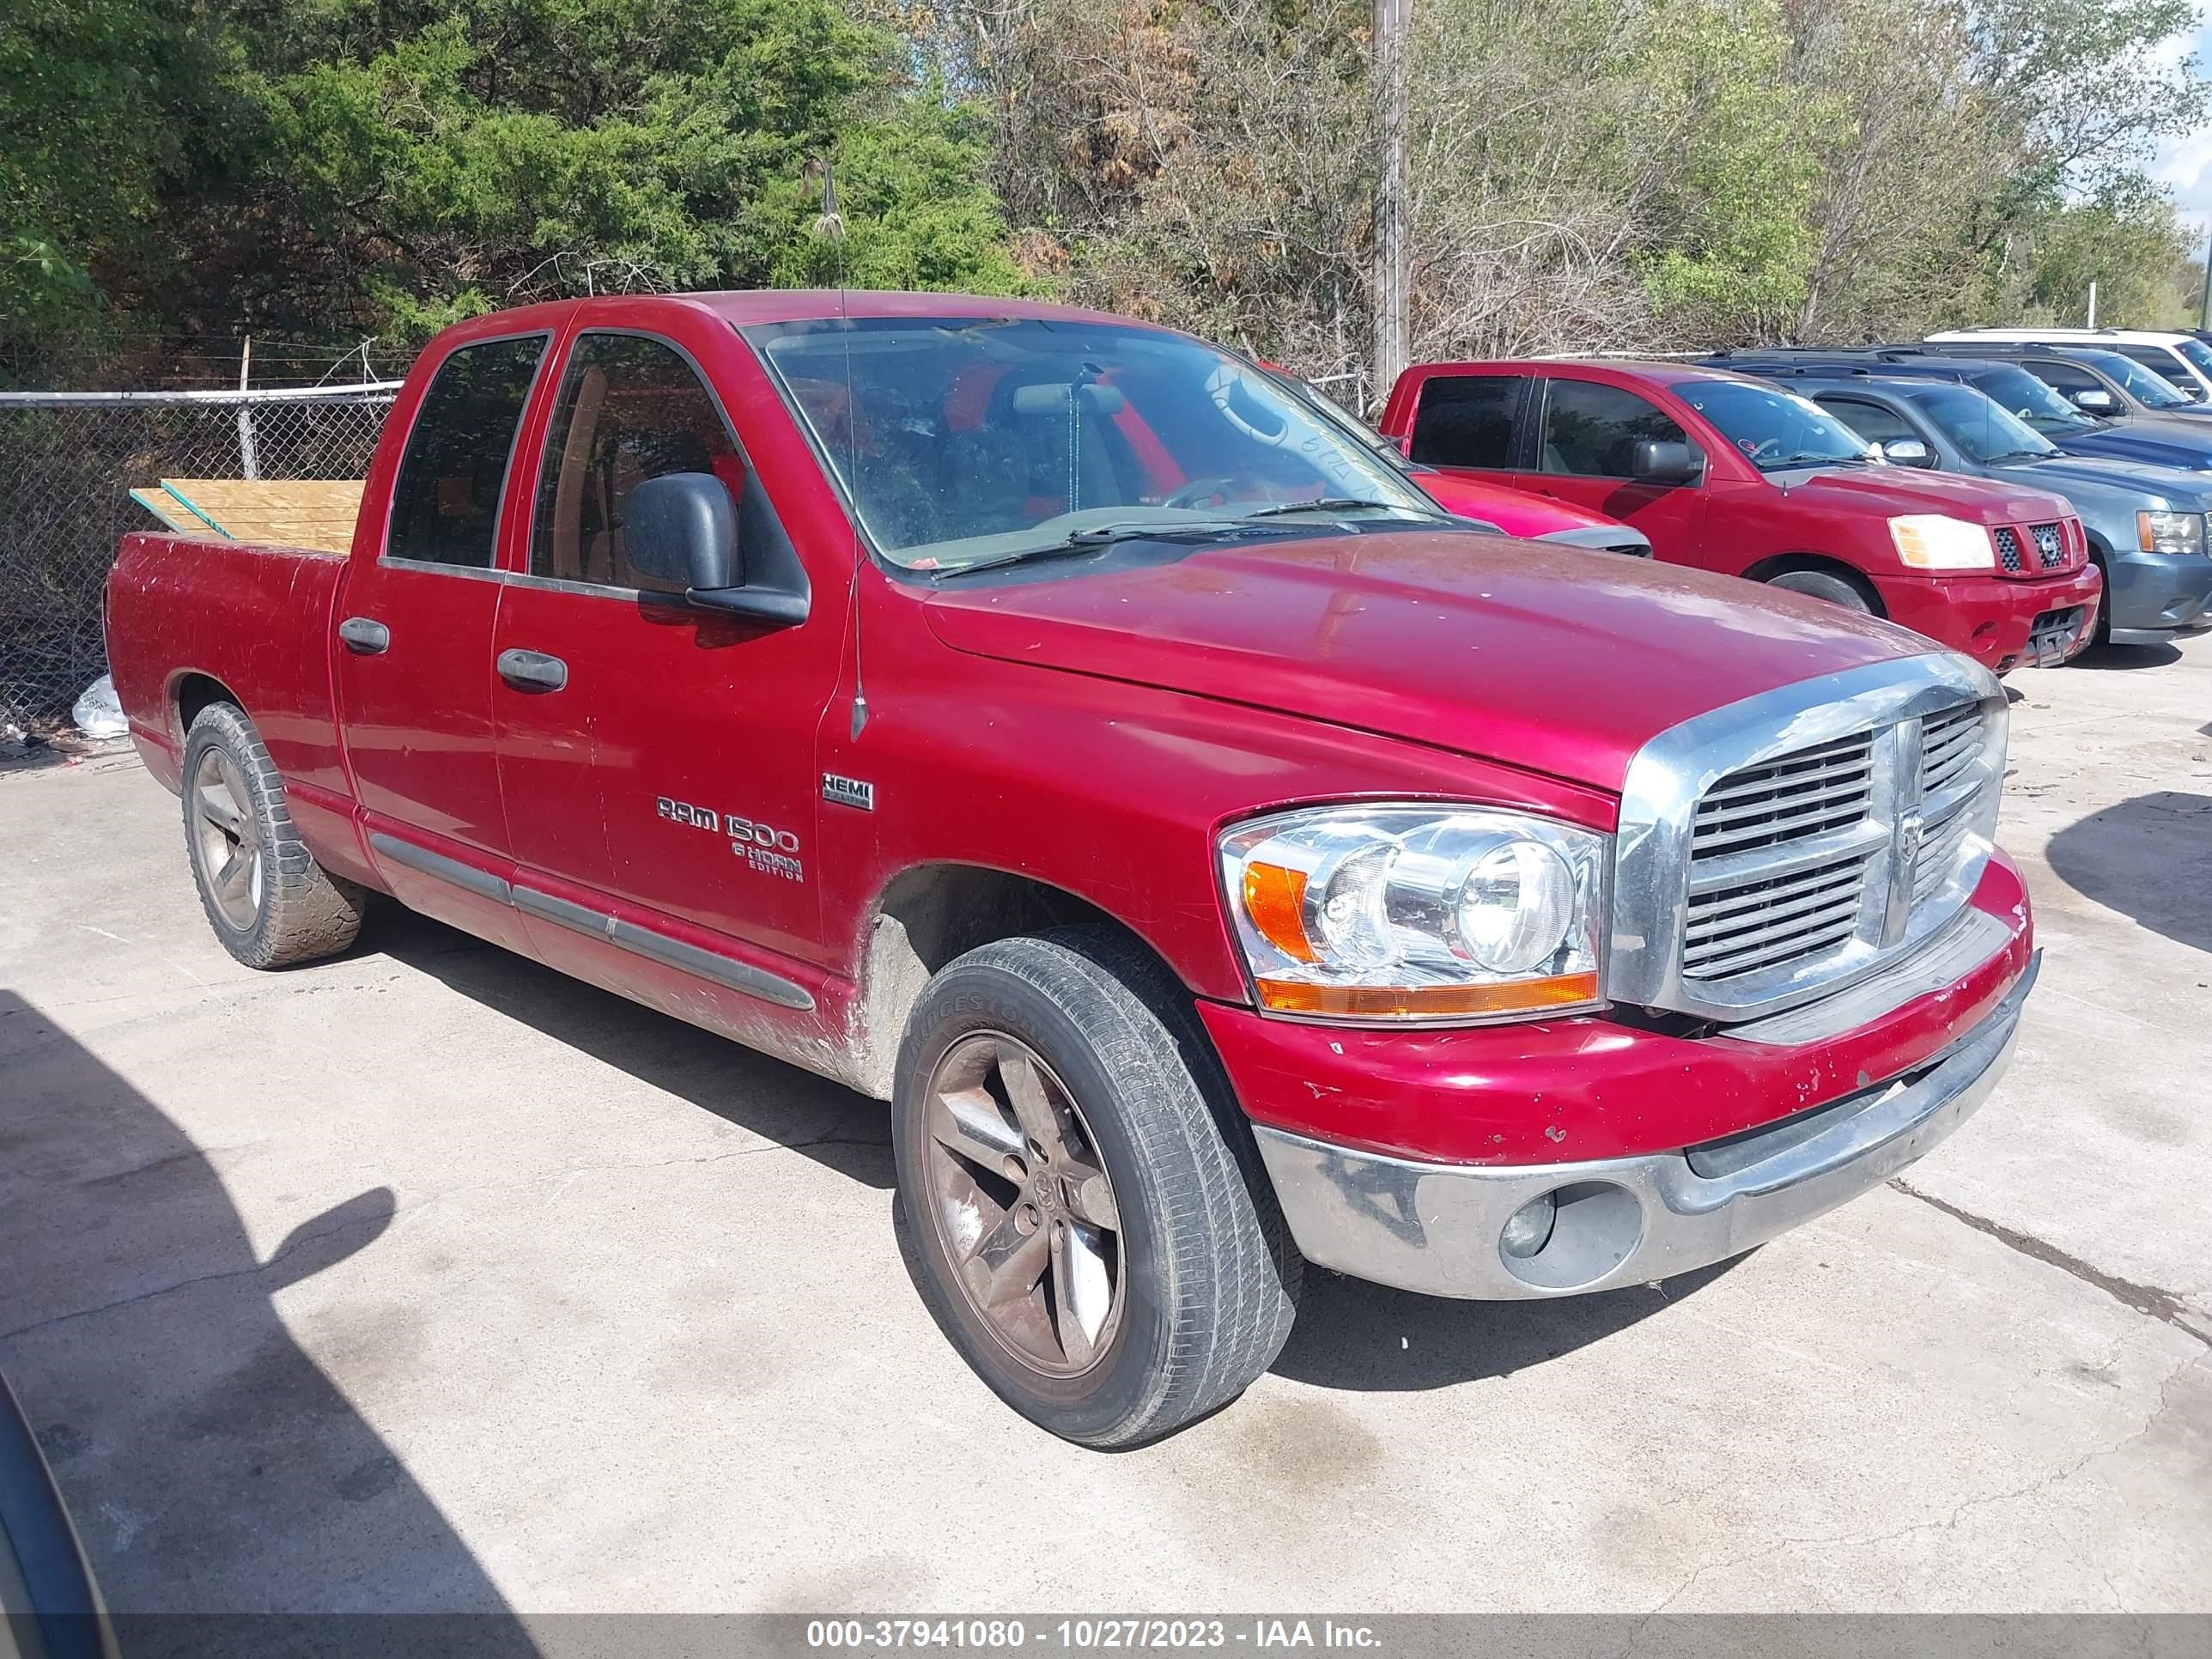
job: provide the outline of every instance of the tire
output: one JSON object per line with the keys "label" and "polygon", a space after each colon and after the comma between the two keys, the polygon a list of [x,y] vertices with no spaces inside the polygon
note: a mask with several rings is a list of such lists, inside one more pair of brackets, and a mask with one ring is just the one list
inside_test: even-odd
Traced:
{"label": "tire", "polygon": [[1875,606],[1858,586],[1845,578],[1817,570],[1790,570],[1767,579],[1769,586],[1814,598],[1863,614],[1876,614]]}
{"label": "tire", "polygon": [[[1018,1413],[1058,1437],[1093,1448],[1126,1447],[1160,1437],[1231,1401],[1271,1364],[1291,1331],[1302,1267],[1246,1127],[1182,988],[1141,948],[1104,929],[1079,928],[988,944],[951,962],[922,990],[902,1040],[894,1092],[893,1148],[916,1286],[942,1330],[981,1379]],[[999,1264],[998,1295],[986,1293],[991,1262]],[[1021,1081],[1030,1066],[1042,1094]]]}
{"label": "tire", "polygon": [[350,946],[358,933],[367,896],[363,888],[325,872],[300,838],[290,817],[280,776],[250,720],[235,705],[216,702],[204,708],[192,721],[184,752],[182,797],[187,856],[206,915],[217,937],[234,957],[251,968],[276,969],[333,955]]}

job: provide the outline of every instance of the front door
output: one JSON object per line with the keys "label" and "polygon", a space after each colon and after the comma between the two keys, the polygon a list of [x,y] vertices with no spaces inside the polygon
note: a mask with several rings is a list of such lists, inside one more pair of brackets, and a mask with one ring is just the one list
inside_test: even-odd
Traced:
{"label": "front door", "polygon": [[463,343],[440,364],[415,416],[395,479],[380,556],[354,560],[343,590],[334,676],[348,761],[374,862],[398,896],[410,905],[520,949],[520,932],[495,887],[507,860],[506,822],[495,749],[491,647],[502,588],[495,562],[498,532],[516,434],[550,337],[543,332]]}
{"label": "front door", "polygon": [[1684,429],[1670,415],[1636,392],[1602,382],[1547,376],[1542,384],[1533,469],[1512,478],[1516,487],[1587,508],[1632,525],[1650,538],[1656,560],[1718,568],[1707,562],[1705,541],[1705,491],[1703,483],[1662,484],[1638,482],[1632,477],[1632,457],[1638,440],[1689,443]]}
{"label": "front door", "polygon": [[[632,568],[623,548],[625,501],[639,483],[670,473],[706,473],[723,482],[737,507],[741,560],[757,560],[764,537],[781,534],[771,507],[698,362],[747,350],[726,329],[701,329],[693,338],[600,330],[577,334],[567,352],[534,484],[527,569],[509,582],[493,641],[502,671],[493,681],[501,778],[518,890],[537,950],[557,964],[658,1002],[665,1000],[650,966],[683,959],[740,988],[750,981],[724,958],[777,974],[822,957],[814,838],[819,793],[814,736],[837,672],[843,614],[833,599],[797,626],[773,627],[682,605],[680,588]],[[595,925],[629,952],[611,955]]]}

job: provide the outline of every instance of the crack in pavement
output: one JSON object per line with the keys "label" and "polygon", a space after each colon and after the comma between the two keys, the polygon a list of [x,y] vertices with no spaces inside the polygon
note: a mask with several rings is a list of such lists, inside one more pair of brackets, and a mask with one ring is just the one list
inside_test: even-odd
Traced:
{"label": "crack in pavement", "polygon": [[1924,1532],[1954,1530],[1968,1512],[1987,1505],[2028,1498],[2070,1478],[2100,1458],[2113,1456],[2148,1435],[2171,1407],[2172,1387],[2185,1374],[2205,1364],[2202,1357],[2193,1357],[2179,1364],[2160,1381],[2157,1402],[2139,1427],[2109,1446],[2093,1448],[2062,1468],[2012,1489],[1961,1499],[1942,1519],[1924,1521],[1875,1534],[1844,1533],[1830,1535],[1784,1538],[1759,1548],[1695,1567],[1666,1598],[1639,1620],[1638,1635],[1651,1620],[1664,1613],[1706,1576],[1763,1560],[1796,1547],[1869,1547]]}
{"label": "crack in pavement", "polygon": [[2212,1333],[2182,1316],[2196,1312],[2178,1294],[2157,1287],[2142,1285],[2110,1274],[2044,1240],[1960,1208],[1918,1188],[1899,1176],[1887,1183],[1892,1188],[1925,1204],[2028,1257],[2055,1267],[2113,1297],[2132,1310],[2161,1322],[2212,1348]]}

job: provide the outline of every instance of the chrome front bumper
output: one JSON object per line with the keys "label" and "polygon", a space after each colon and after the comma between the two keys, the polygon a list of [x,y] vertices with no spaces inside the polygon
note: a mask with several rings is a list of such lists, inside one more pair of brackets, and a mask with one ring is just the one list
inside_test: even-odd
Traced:
{"label": "chrome front bumper", "polygon": [[[1517,1299],[1585,1292],[1656,1280],[1735,1256],[1880,1184],[1936,1146],[1984,1102],[2010,1060],[2021,1008],[2039,970],[2039,952],[2001,1004],[1968,1035],[1916,1070],[1828,1105],[1699,1148],[1631,1158],[1544,1165],[1479,1166],[1419,1163],[1335,1146],[1255,1125],[1258,1143],[1294,1238],[1309,1261],[1370,1281],[1424,1293],[1474,1299]],[[1507,1255],[1500,1236],[1516,1211],[1548,1194],[1557,1194],[1556,1218],[1544,1247],[1525,1258]]]}

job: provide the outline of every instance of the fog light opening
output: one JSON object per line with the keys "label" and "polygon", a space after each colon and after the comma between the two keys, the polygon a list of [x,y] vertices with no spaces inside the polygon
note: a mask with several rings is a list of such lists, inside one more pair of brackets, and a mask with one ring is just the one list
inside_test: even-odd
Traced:
{"label": "fog light opening", "polygon": [[1507,1257],[1525,1259],[1539,1254],[1552,1238],[1558,1211],[1555,1194],[1548,1192],[1522,1206],[1508,1219],[1501,1234],[1501,1246]]}
{"label": "fog light opening", "polygon": [[1570,1291],[1592,1285],[1613,1273],[1632,1255],[1641,1240],[1643,1216],[1640,1202],[1628,1189],[1607,1182],[1581,1182],[1566,1184],[1522,1206],[1503,1224],[1498,1244],[1505,1269],[1523,1282],[1543,1290]]}

